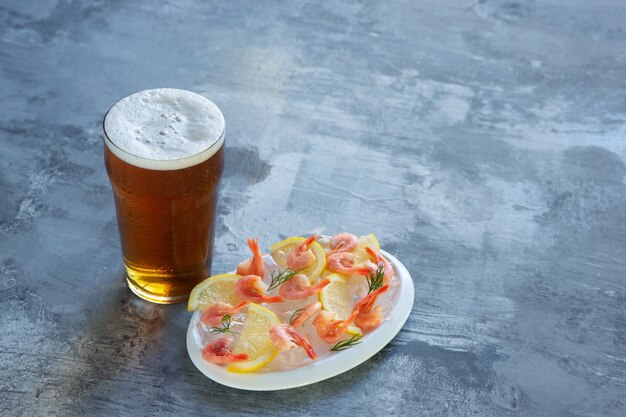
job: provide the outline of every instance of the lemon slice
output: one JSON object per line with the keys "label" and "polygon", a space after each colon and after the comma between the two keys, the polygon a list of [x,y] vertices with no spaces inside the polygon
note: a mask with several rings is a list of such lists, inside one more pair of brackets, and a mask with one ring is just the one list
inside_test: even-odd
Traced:
{"label": "lemon slice", "polygon": [[240,302],[235,292],[234,283],[242,276],[235,274],[223,274],[210,277],[201,282],[192,289],[188,303],[188,311],[197,310],[214,303],[219,302],[229,303],[234,306]]}
{"label": "lemon slice", "polygon": [[[333,273],[326,277],[330,280],[330,284],[323,288],[319,294],[319,299],[324,310],[335,313],[335,318],[341,320],[345,320],[352,312],[353,305],[352,298],[350,291],[349,279],[337,273]],[[345,332],[351,335],[362,334],[361,329],[351,324]]]}
{"label": "lemon slice", "polygon": [[[274,260],[281,269],[287,268],[287,257],[299,244],[306,240],[304,237],[291,237],[273,245],[270,249],[271,254]],[[326,265],[326,259],[324,250],[317,242],[313,242],[310,248],[315,256],[315,262],[306,268],[297,272],[307,275],[312,280],[319,276],[323,271]]]}
{"label": "lemon slice", "polygon": [[366,245],[372,247],[376,252],[380,252],[380,245],[377,239],[374,234],[370,233],[369,235],[362,236],[358,238],[358,245],[353,252],[355,256],[355,265],[360,265],[371,258],[370,257],[365,250]]}
{"label": "lemon slice", "polygon": [[228,365],[227,370],[232,372],[243,373],[248,373],[256,371],[272,361],[278,352],[271,339],[269,332],[270,327],[281,323],[275,313],[266,308],[254,303],[250,303],[248,309],[244,325],[241,331],[241,335],[233,351],[234,354],[245,353],[250,357],[247,361],[235,362]]}

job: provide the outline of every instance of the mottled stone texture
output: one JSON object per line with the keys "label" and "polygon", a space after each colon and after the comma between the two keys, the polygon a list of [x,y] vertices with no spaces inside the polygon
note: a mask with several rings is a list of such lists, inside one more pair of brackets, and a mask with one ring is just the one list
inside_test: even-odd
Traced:
{"label": "mottled stone texture", "polygon": [[[626,4],[622,1],[507,1],[501,0],[293,1],[289,2],[176,0],[162,1],[2,1],[0,8],[0,352],[0,415],[313,416],[395,415],[464,416],[626,416],[626,101]],[[274,393],[248,393],[219,386],[198,373],[188,358],[183,340],[190,315],[182,304],[168,307],[147,304],[129,293],[124,284],[112,197],[102,160],[101,118],[112,103],[131,92],[158,86],[188,88],[212,98],[224,111],[227,122],[227,168],[222,188],[213,269],[217,274],[228,270],[246,254],[245,236],[259,236],[264,247],[285,236],[316,230],[377,233],[385,248],[401,259],[412,273],[416,288],[415,307],[403,331],[381,353],[352,371],[310,387]]]}

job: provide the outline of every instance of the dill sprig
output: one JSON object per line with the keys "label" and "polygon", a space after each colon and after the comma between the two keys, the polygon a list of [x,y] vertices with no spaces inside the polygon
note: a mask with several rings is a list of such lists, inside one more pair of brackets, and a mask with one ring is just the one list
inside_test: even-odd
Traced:
{"label": "dill sprig", "polygon": [[279,271],[277,275],[275,270],[271,275],[271,281],[266,291],[267,292],[281,285],[290,279],[297,274],[297,271],[292,271],[287,268],[281,271]]}
{"label": "dill sprig", "polygon": [[374,271],[370,271],[369,275],[370,276],[366,277],[368,286],[368,294],[382,287],[384,280],[384,268],[382,264]]}
{"label": "dill sprig", "polygon": [[228,332],[234,334],[238,334],[238,332],[233,331],[230,329],[231,323],[231,315],[227,314],[222,317],[221,322],[222,327],[212,327],[210,328],[210,332],[211,334],[222,333],[226,333]]}
{"label": "dill sprig", "polygon": [[306,308],[301,308],[296,310],[291,314],[291,316],[289,321],[289,325],[291,326],[293,321],[297,319],[302,313],[305,309]]}
{"label": "dill sprig", "polygon": [[361,343],[359,340],[364,336],[360,334],[356,334],[351,337],[351,338],[346,340],[342,340],[336,343],[330,350],[331,351],[340,351],[344,350]]}

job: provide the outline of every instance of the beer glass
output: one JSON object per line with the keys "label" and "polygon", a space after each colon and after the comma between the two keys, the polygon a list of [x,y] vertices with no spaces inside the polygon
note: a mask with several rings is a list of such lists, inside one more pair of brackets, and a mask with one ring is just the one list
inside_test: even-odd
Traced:
{"label": "beer glass", "polygon": [[109,109],[104,119],[104,160],[113,191],[123,258],[128,286],[137,296],[153,302],[165,304],[185,301],[194,286],[209,275],[213,246],[214,224],[219,184],[224,162],[224,118],[218,107],[203,96],[184,90],[162,88],[142,91],[121,99]]}

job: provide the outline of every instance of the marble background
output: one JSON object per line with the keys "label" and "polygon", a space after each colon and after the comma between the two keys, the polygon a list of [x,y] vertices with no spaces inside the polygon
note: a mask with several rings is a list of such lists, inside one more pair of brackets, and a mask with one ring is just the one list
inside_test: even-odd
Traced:
{"label": "marble background", "polygon": [[[492,416],[626,416],[626,100],[626,4],[622,1],[492,0],[298,1],[284,2],[175,0],[159,1],[2,1],[0,7],[0,414],[4,416],[54,415],[345,416],[365,415]],[[223,109],[227,122],[227,168],[222,187],[213,270],[224,273],[247,253],[244,238],[257,235],[265,247],[284,237],[310,231],[376,233],[385,248],[406,263],[416,283],[415,307],[406,325],[394,341],[373,358],[352,371],[312,386],[274,393],[248,393],[219,386],[198,373],[187,356],[183,340],[190,315],[184,305],[160,306],[140,301],[125,288],[111,189],[103,166],[101,120],[111,103],[131,92],[163,85],[205,93]]]}

